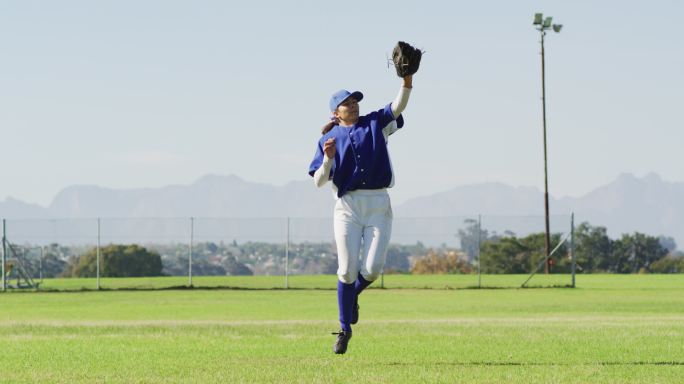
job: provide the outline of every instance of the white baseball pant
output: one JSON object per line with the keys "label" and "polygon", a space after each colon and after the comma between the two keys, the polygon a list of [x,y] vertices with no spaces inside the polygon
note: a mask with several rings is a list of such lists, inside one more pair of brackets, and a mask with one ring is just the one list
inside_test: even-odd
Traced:
{"label": "white baseball pant", "polygon": [[377,190],[357,190],[348,192],[336,201],[334,212],[334,231],[338,254],[338,279],[345,284],[350,284],[355,281],[359,273],[368,281],[376,280],[384,267],[387,250],[391,234],[393,218],[390,199],[386,189]]}

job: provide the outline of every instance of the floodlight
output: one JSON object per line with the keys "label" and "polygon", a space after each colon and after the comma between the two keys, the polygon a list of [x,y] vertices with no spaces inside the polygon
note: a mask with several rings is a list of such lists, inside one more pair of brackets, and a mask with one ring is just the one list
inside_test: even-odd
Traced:
{"label": "floodlight", "polygon": [[533,25],[541,25],[542,23],[543,18],[543,14],[541,13],[536,13],[535,16],[534,20]]}
{"label": "floodlight", "polygon": [[554,32],[558,33],[559,32],[560,32],[562,28],[562,24],[554,24],[553,27]]}
{"label": "floodlight", "polygon": [[552,19],[552,17],[548,17],[544,20],[543,25],[544,26],[542,27],[547,28],[551,27]]}

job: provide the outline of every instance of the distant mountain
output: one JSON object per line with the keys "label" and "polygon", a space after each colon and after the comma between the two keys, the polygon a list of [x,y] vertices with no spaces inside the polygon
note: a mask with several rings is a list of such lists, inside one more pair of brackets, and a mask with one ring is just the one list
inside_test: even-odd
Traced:
{"label": "distant mountain", "polygon": [[[0,203],[0,217],[9,218],[147,217],[240,217],[244,218],[331,217],[334,202],[330,188],[316,189],[310,180],[294,181],[282,186],[250,182],[233,175],[228,176],[208,175],[189,185],[173,185],[160,188],[121,190],[89,186],[72,186],[60,191],[48,208],[27,204],[12,198]],[[554,215],[575,213],[577,225],[583,221],[607,227],[612,237],[637,231],[653,235],[673,236],[680,246],[684,244],[684,183],[673,183],[664,181],[654,173],[639,178],[629,174],[622,174],[614,181],[578,198],[550,199],[550,211]],[[451,217],[453,221],[442,221],[444,228],[439,229],[436,221],[422,220],[423,229],[411,228],[411,232],[426,234],[442,231],[455,232],[466,216],[472,218],[483,215],[483,228],[498,231],[509,229],[521,235],[528,231],[543,231],[543,193],[536,188],[526,187],[514,187],[499,183],[484,183],[456,187],[450,190],[426,196],[414,198],[393,207],[396,219],[395,232],[399,237],[403,224],[410,221],[406,218]],[[553,216],[552,229],[565,231],[567,218]],[[325,224],[310,224],[329,230],[330,224],[325,220]],[[441,233],[441,237],[454,235]],[[418,226],[418,219],[413,219]]]}
{"label": "distant mountain", "polygon": [[[583,196],[576,198],[549,199],[551,215],[564,215],[575,214],[576,225],[585,221],[595,226],[605,226],[612,237],[618,237],[624,233],[640,232],[655,236],[662,235],[673,237],[679,245],[684,245],[684,183],[672,183],[663,181],[658,175],[651,173],[642,178],[625,173],[609,184],[600,187]],[[523,187],[513,187],[498,183],[486,183],[458,187],[451,190],[428,196],[411,199],[395,208],[396,217],[405,217],[470,215],[477,214],[503,216],[544,215],[543,192],[535,188]],[[497,228],[500,232],[506,227],[503,223]],[[556,228],[562,227],[562,223],[556,223]],[[502,217],[493,221],[505,221]]]}
{"label": "distant mountain", "polygon": [[24,218],[28,219],[43,218],[51,217],[50,211],[47,209],[38,205],[25,203],[19,200],[9,197],[4,202],[0,202],[0,218]]}
{"label": "distant mountain", "polygon": [[658,175],[651,173],[642,178],[638,178],[630,174],[622,174],[616,180],[589,193],[577,199],[566,198],[557,202],[558,210],[574,211],[581,221],[587,221],[595,225],[606,226],[612,236],[637,231],[652,235],[664,235],[674,237],[680,246],[684,246],[684,183],[672,183],[663,181]]}
{"label": "distant mountain", "polygon": [[116,190],[90,186],[74,186],[64,189],[57,195],[48,209],[54,217],[242,217],[279,217],[328,216],[333,206],[332,194],[315,190],[311,181],[295,181],[281,187],[265,184],[248,182],[234,175],[226,176],[208,175],[187,186],[176,185],[155,189]]}
{"label": "distant mountain", "polygon": [[543,195],[538,189],[531,187],[514,187],[499,183],[484,183],[456,187],[450,190],[423,197],[413,198],[394,208],[396,216],[414,217],[475,215],[479,214],[492,215],[519,215],[544,214]]}

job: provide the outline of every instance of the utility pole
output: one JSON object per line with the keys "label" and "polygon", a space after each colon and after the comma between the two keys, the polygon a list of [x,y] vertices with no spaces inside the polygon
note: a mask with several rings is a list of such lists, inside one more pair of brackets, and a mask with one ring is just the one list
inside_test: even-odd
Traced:
{"label": "utility pole", "polygon": [[551,249],[550,238],[550,229],[548,189],[547,145],[547,134],[546,113],[545,82],[545,61],[544,40],[547,30],[551,28],[557,33],[561,31],[562,25],[558,24],[552,24],[552,17],[547,17],[545,20],[542,13],[536,13],[533,25],[537,26],[536,29],[540,32],[541,40],[541,59],[542,89],[543,135],[544,169],[544,185],[545,191],[544,195],[545,217],[545,254],[546,258],[545,271],[547,275],[550,271],[550,266],[552,262],[550,256]]}

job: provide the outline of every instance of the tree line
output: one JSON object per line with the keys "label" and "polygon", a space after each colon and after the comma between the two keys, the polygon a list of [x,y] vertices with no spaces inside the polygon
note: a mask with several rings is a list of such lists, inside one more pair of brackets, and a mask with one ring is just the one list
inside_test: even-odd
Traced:
{"label": "tree line", "polygon": [[[520,237],[509,231],[500,234],[479,228],[474,220],[466,220],[464,228],[457,231],[461,247],[428,247],[419,242],[413,245],[390,244],[384,273],[438,274],[443,273],[476,273],[478,260],[481,272],[487,274],[530,273],[544,261],[545,241],[543,232]],[[193,275],[233,276],[238,275],[283,275],[285,271],[285,254],[289,256],[288,267],[290,274],[335,274],[338,266],[334,243],[318,242],[307,242],[289,245],[260,242],[248,242],[240,244],[234,241],[230,243],[205,242],[193,245],[192,256]],[[684,258],[672,238],[650,236],[642,233],[624,234],[619,238],[611,240],[605,227],[591,225],[585,222],[575,228],[572,252],[576,260],[576,273],[684,273]],[[100,249],[100,277],[175,276],[188,275],[190,247],[186,244],[147,245],[128,244],[111,244]],[[96,275],[97,249],[92,247],[72,247],[56,244],[44,247],[43,258],[26,257],[26,264],[37,278],[39,269],[43,277],[92,277]],[[569,273],[571,266],[570,239],[563,242],[561,234],[552,234],[552,244],[560,244],[552,257],[551,273]]]}
{"label": "tree line", "polygon": [[[584,221],[574,231],[572,239],[563,237],[559,234],[551,234],[551,244],[560,246],[551,257],[552,266],[551,271],[555,273],[570,273],[572,261],[570,250],[570,240],[572,240],[572,253],[575,259],[577,273],[684,273],[684,258],[681,252],[676,252],[676,243],[672,238],[651,236],[641,233],[623,234],[619,239],[612,239],[608,236],[606,227],[591,225]],[[535,233],[522,237],[518,237],[508,230],[502,234],[491,233],[485,229],[478,230],[475,220],[465,220],[466,228],[459,231],[464,259],[473,264],[479,253],[481,273],[530,273],[543,263],[545,258],[545,233]],[[448,259],[446,253],[442,258]]]}

